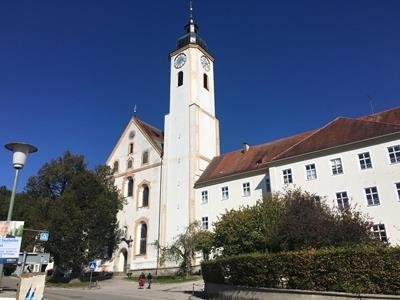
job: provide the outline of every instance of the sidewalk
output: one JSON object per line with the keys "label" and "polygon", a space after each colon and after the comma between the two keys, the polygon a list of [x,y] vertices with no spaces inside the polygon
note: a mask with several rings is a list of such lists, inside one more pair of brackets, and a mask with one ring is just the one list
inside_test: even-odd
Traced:
{"label": "sidewalk", "polygon": [[[152,299],[162,299],[169,294],[174,299],[186,299],[199,300],[203,298],[197,297],[196,296],[201,294],[204,288],[203,280],[180,283],[171,283],[167,284],[153,283],[151,289],[146,291],[146,294],[152,295]],[[132,291],[132,288],[136,289],[138,285],[134,282],[125,280],[125,277],[116,276],[111,279],[98,282],[100,285],[100,291],[104,292],[109,291],[113,292],[120,291]],[[0,300],[7,300],[16,299],[17,290],[20,279],[12,276],[4,276],[0,286],[3,288],[0,292]],[[56,287],[52,287],[49,289],[57,289]]]}
{"label": "sidewalk", "polygon": [[[154,299],[165,299],[166,295],[175,295],[176,299],[189,299],[196,300],[203,299],[195,296],[201,295],[204,288],[204,284],[203,280],[198,280],[196,281],[183,282],[175,283],[153,283],[150,290],[145,288],[146,292],[152,295]],[[139,291],[137,283],[132,281],[128,281],[123,277],[116,276],[112,280],[108,280],[100,282],[102,289],[130,290],[133,288]]]}
{"label": "sidewalk", "polygon": [[0,284],[0,300],[5,299],[16,299],[16,295],[18,286],[20,279],[16,277],[12,276],[3,276],[3,278]]}

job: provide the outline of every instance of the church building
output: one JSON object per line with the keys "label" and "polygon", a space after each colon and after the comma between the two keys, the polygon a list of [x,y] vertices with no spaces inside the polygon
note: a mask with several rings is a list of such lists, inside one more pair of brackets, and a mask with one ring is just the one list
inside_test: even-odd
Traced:
{"label": "church building", "polygon": [[165,117],[163,131],[135,117],[131,118],[108,158],[106,163],[114,170],[115,183],[125,200],[124,206],[117,216],[123,238],[111,261],[111,271],[118,272],[149,270],[161,270],[176,266],[174,262],[167,262],[161,266],[159,259],[160,254],[154,242],[166,247],[194,221],[200,221],[203,228],[212,230],[212,224],[227,209],[235,209],[245,205],[252,205],[272,193],[294,186],[319,195],[334,207],[356,207],[372,217],[374,224],[372,229],[382,240],[400,245],[400,186],[400,108],[354,119],[340,117],[318,129],[258,145],[243,145],[243,149],[220,155],[219,123],[215,113],[214,82],[214,59],[200,35],[190,7],[188,24],[184,28],[184,35],[178,39],[176,49],[170,53],[170,93],[169,112]]}

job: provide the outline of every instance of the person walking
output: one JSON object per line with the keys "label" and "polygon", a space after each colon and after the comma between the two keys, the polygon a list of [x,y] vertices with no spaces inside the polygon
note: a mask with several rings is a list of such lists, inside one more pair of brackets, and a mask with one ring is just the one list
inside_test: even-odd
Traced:
{"label": "person walking", "polygon": [[140,273],[138,281],[139,285],[139,289],[143,289],[144,285],[145,285],[146,277],[144,273],[145,272],[141,272],[141,275]]}
{"label": "person walking", "polygon": [[153,280],[153,275],[152,277],[151,273],[148,273],[147,277],[147,281],[148,285],[147,289],[151,289],[151,285]]}

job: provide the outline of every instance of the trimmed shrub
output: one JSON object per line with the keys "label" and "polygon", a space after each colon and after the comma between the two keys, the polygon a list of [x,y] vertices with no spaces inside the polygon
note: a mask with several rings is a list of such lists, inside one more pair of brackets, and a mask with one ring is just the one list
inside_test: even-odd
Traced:
{"label": "trimmed shrub", "polygon": [[241,286],[256,287],[284,288],[308,290],[331,291],[354,293],[387,294],[400,294],[400,247],[369,245],[359,245],[339,248],[309,249],[297,251],[261,254],[249,254],[214,260],[202,263],[202,273],[205,282],[224,283]]}

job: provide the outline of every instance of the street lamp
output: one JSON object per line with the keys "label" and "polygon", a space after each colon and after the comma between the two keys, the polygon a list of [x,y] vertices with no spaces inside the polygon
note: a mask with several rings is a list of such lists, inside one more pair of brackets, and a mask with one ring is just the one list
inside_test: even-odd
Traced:
{"label": "street lamp", "polygon": [[24,167],[28,153],[35,153],[38,149],[34,146],[29,144],[23,143],[19,143],[15,142],[13,143],[9,143],[5,145],[5,148],[13,152],[13,166],[15,170],[15,175],[9,207],[7,218],[7,221],[11,221],[12,217],[12,213],[14,204],[15,193],[19,175],[19,171]]}
{"label": "street lamp", "polygon": [[[19,143],[15,142],[13,143],[9,143],[5,145],[5,148],[13,152],[13,166],[15,170],[15,175],[9,207],[7,218],[7,221],[11,221],[15,195],[19,175],[19,171],[24,167],[28,153],[35,153],[38,149],[34,146],[29,144],[23,143]],[[2,282],[3,276],[3,263],[0,263],[0,283]]]}

